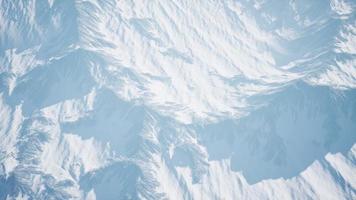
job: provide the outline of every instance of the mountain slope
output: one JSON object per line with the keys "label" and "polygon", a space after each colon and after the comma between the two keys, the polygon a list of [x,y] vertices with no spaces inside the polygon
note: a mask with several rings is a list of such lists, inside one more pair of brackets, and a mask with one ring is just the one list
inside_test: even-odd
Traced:
{"label": "mountain slope", "polygon": [[346,0],[316,1],[193,1],[144,1],[80,0],[66,1],[46,0],[16,1],[4,0],[0,4],[0,199],[356,199],[356,89],[356,45],[355,2]]}

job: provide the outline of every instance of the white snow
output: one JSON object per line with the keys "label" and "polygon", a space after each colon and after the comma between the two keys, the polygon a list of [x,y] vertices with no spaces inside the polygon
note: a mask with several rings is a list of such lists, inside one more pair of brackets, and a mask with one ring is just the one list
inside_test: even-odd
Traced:
{"label": "white snow", "polygon": [[351,0],[279,1],[249,0],[178,0],[174,1],[158,0],[110,0],[30,1],[0,1],[0,199],[259,199],[356,199],[356,141],[355,108],[356,74],[356,45],[355,2]]}

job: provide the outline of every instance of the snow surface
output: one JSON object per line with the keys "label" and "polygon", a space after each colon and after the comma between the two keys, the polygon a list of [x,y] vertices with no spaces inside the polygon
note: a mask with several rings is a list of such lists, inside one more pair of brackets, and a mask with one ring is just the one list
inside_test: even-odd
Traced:
{"label": "snow surface", "polygon": [[352,0],[284,0],[195,0],[120,0],[1,0],[0,5],[0,199],[256,199],[356,199],[356,3]]}

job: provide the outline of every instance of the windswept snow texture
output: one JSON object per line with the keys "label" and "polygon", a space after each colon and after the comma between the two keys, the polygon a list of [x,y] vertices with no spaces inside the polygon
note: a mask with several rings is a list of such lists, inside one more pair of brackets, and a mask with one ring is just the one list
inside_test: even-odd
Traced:
{"label": "windswept snow texture", "polygon": [[356,1],[352,0],[0,0],[0,200],[24,199],[43,200],[52,199],[115,200],[138,199],[204,200],[267,199],[323,199],[327,200],[356,199]]}

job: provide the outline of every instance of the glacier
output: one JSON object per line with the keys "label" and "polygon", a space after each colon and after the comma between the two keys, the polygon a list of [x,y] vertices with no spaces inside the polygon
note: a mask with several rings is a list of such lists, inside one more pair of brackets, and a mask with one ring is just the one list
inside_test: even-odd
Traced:
{"label": "glacier", "polygon": [[25,199],[81,199],[85,200],[128,199],[282,199],[356,199],[356,2],[352,0],[199,0],[193,1],[183,0],[0,0],[0,200]]}

